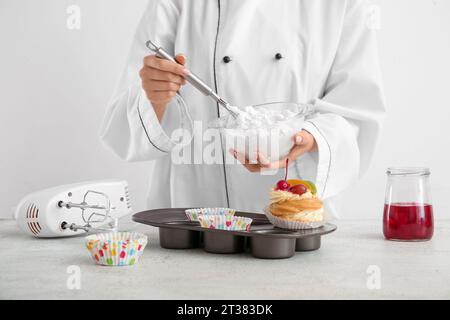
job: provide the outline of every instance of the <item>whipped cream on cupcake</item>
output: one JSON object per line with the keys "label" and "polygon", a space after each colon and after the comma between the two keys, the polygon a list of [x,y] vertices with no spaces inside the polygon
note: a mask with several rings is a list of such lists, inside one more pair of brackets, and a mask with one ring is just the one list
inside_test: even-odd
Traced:
{"label": "whipped cream on cupcake", "polygon": [[277,203],[292,200],[310,199],[314,197],[314,195],[309,191],[301,195],[300,195],[285,191],[277,190],[274,188],[270,191],[269,195],[270,199],[270,203]]}

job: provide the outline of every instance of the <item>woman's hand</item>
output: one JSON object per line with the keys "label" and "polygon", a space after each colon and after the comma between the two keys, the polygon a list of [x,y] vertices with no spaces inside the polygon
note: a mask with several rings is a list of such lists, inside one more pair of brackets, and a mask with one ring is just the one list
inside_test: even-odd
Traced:
{"label": "woman's hand", "polygon": [[288,156],[280,160],[275,162],[271,162],[262,154],[258,152],[256,163],[252,163],[243,155],[234,150],[230,150],[230,152],[233,156],[236,159],[242,164],[251,172],[260,172],[264,170],[274,170],[282,168],[285,168],[287,163],[293,163],[297,158],[306,153],[317,150],[317,144],[313,136],[308,132],[303,130],[294,136],[294,142],[295,144],[291,150]]}
{"label": "woman's hand", "polygon": [[153,54],[144,58],[143,66],[139,73],[142,83],[142,87],[146,93],[147,97],[152,104],[159,121],[162,119],[167,105],[186,82],[184,76],[188,74],[187,70],[184,66],[186,62],[186,57],[182,55],[177,55],[175,58],[179,64],[171,61],[159,58]]}

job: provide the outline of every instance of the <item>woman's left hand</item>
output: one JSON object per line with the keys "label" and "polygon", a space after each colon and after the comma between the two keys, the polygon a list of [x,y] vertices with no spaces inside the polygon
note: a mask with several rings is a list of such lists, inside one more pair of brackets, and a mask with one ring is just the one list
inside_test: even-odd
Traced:
{"label": "woman's left hand", "polygon": [[231,149],[230,152],[233,156],[236,159],[243,165],[251,172],[260,172],[264,170],[274,170],[282,168],[285,168],[287,163],[292,163],[299,157],[308,152],[315,151],[317,150],[317,144],[313,136],[309,132],[302,130],[293,137],[294,141],[294,145],[289,154],[285,157],[279,161],[271,162],[262,154],[258,152],[256,161],[250,162],[243,154],[239,153],[235,150]]}

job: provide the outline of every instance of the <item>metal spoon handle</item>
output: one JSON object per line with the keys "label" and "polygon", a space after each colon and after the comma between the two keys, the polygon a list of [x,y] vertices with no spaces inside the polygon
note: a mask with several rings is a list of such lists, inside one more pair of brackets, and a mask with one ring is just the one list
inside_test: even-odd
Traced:
{"label": "metal spoon handle", "polygon": [[[226,109],[234,116],[236,117],[235,113],[229,109],[229,104],[223,99],[212,89],[201,80],[200,78],[190,71],[189,70],[189,74],[185,76],[185,79],[204,95],[212,98],[216,102],[223,106]],[[166,52],[162,47],[158,46],[150,40],[146,42],[146,47],[157,54],[161,58],[177,63],[178,63],[173,56]]]}

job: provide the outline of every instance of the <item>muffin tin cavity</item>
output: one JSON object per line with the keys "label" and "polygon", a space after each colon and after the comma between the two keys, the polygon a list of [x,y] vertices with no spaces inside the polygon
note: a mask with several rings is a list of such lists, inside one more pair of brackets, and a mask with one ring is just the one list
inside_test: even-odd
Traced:
{"label": "muffin tin cavity", "polygon": [[292,238],[277,238],[259,237],[257,236],[250,239],[250,251],[253,256],[257,258],[266,259],[283,259],[292,257],[295,253],[296,249],[296,239]]}
{"label": "muffin tin cavity", "polygon": [[311,236],[313,237],[301,238],[297,239],[296,242],[296,252],[313,251],[318,250],[321,246],[321,237],[319,236]]}
{"label": "muffin tin cavity", "polygon": [[244,252],[245,248],[245,237],[241,236],[237,236],[232,234],[228,234],[225,232],[219,233],[212,231],[205,231],[204,236],[204,250],[209,253],[226,254],[239,253]]}
{"label": "muffin tin cavity", "polygon": [[183,229],[167,228],[159,228],[159,232],[160,246],[167,249],[190,249],[195,248],[199,246],[199,232],[190,230]]}
{"label": "muffin tin cavity", "polygon": [[235,216],[242,216],[252,218],[253,222],[249,231],[230,231],[207,229],[200,227],[199,223],[189,221],[186,216],[184,209],[160,209],[141,212],[134,215],[133,220],[140,223],[158,227],[161,248],[172,249],[186,249],[201,248],[208,253],[221,254],[233,254],[247,252],[256,258],[267,259],[284,259],[292,257],[297,252],[318,250],[321,246],[321,237],[336,230],[336,226],[328,223],[318,229],[295,231],[284,230],[274,227],[264,215],[260,214],[241,212],[236,212]]}

